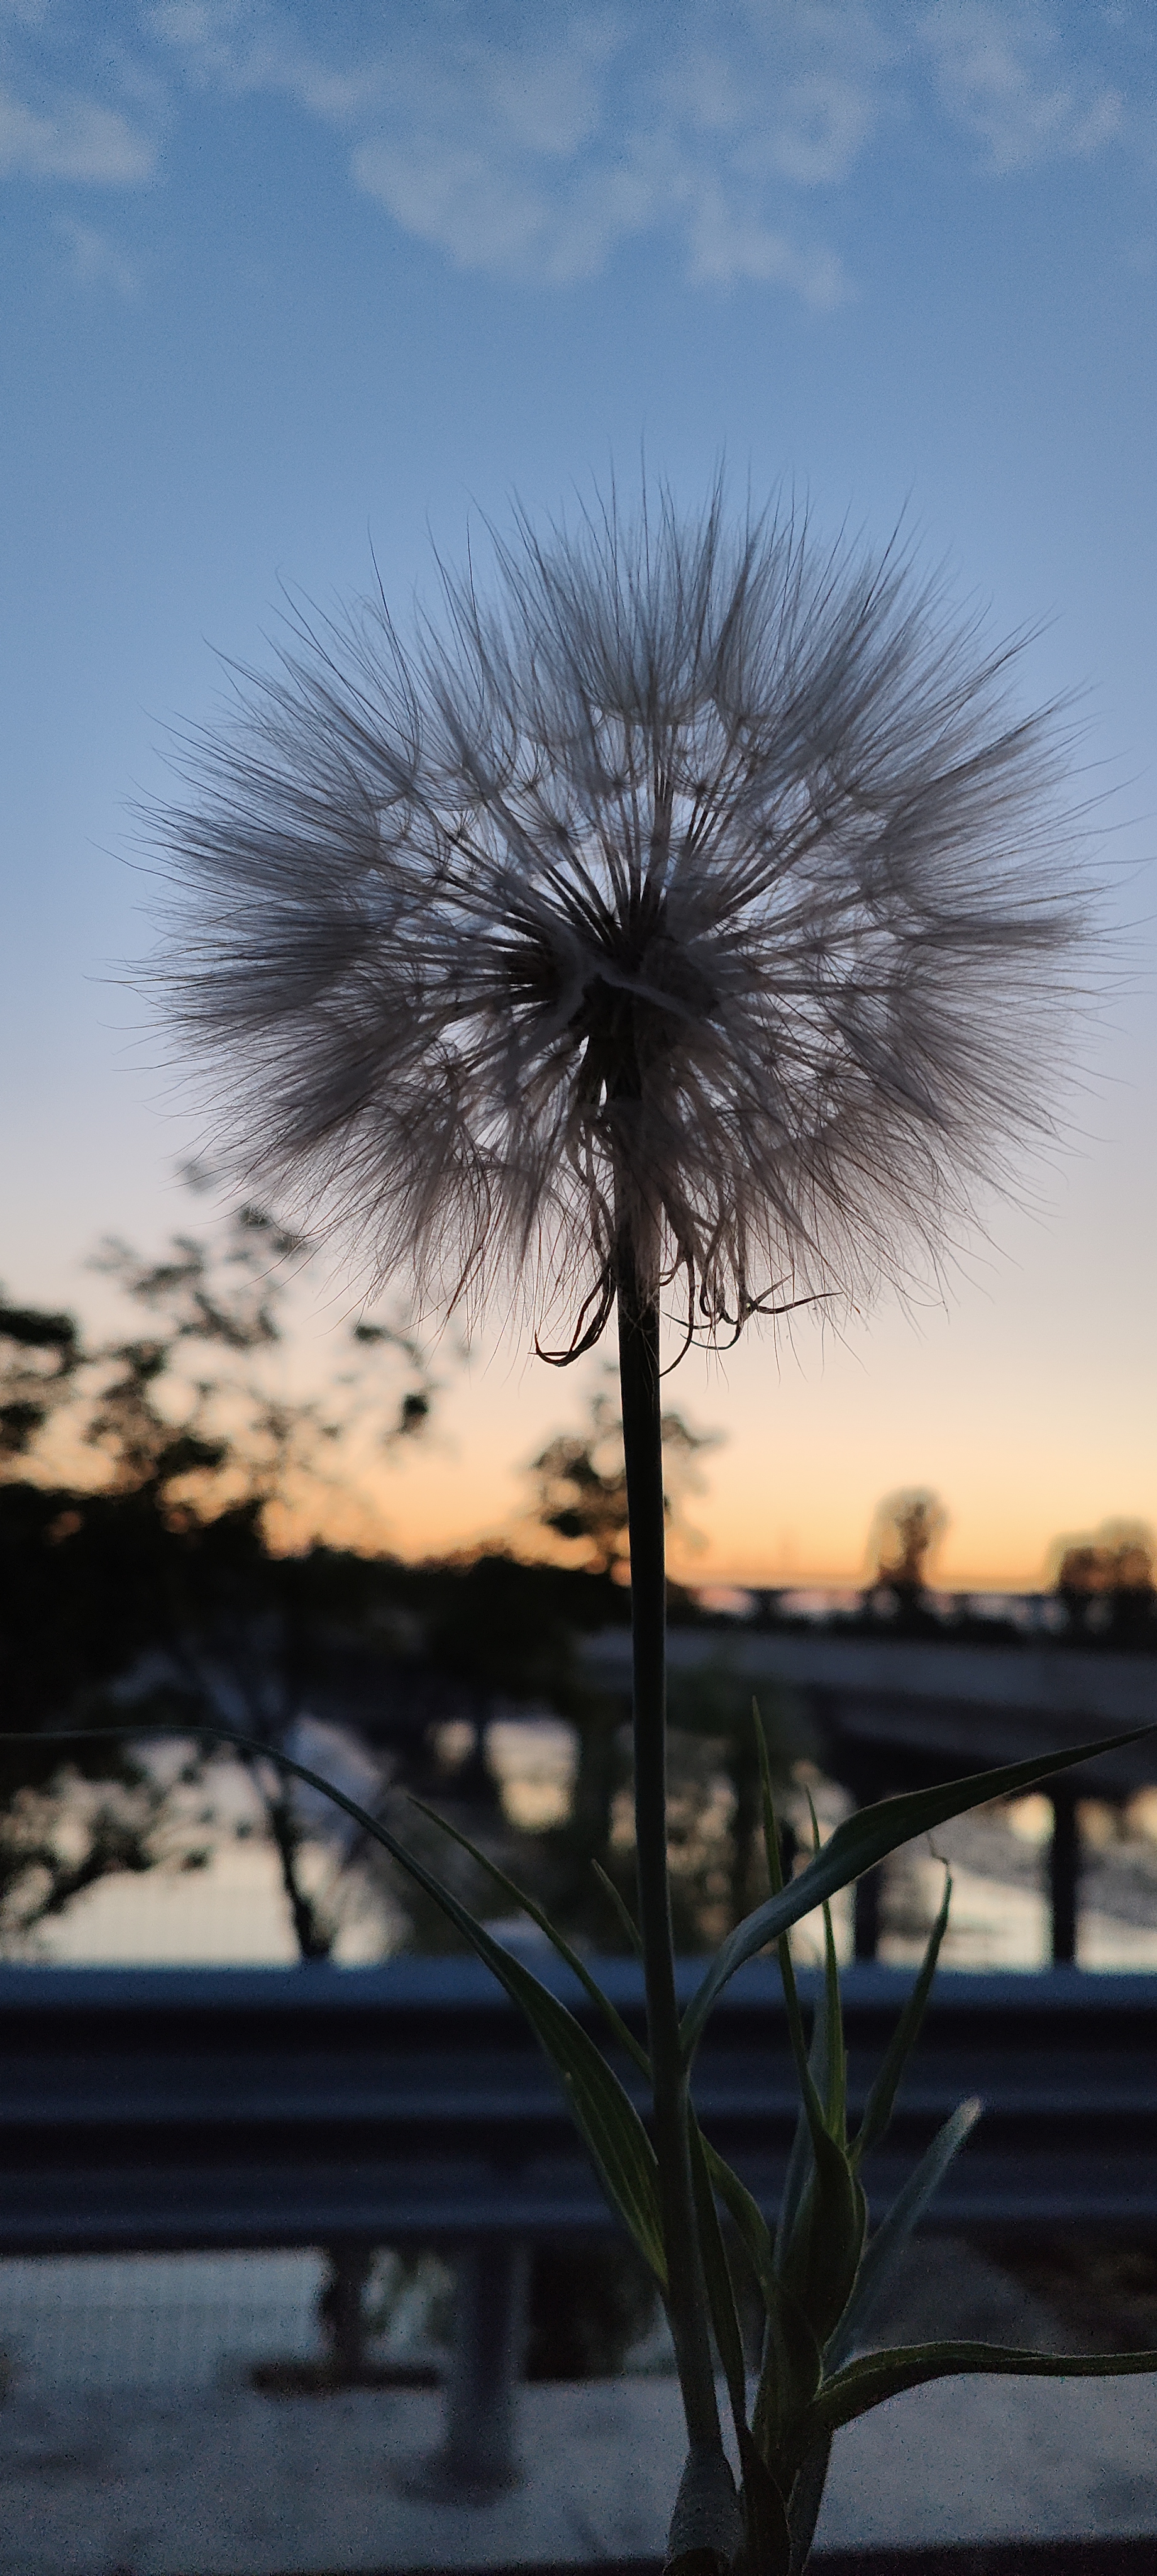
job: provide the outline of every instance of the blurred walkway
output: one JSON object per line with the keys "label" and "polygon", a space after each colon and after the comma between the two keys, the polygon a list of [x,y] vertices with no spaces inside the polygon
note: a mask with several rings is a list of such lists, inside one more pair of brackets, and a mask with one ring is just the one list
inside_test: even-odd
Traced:
{"label": "blurred walkway", "polygon": [[[0,2410],[0,2564],[6,2576],[320,2576],[320,2571],[369,2571],[659,2557],[681,2457],[677,2392],[667,2378],[525,2389],[520,2400],[526,2485],[486,2507],[417,2502],[403,2492],[407,2471],[435,2446],[439,2422],[438,2398],[414,2391],[269,2401],[244,2392],[12,2398]],[[1157,2383],[1142,2379],[1113,2383],[948,2382],[901,2398],[838,2438],[819,2541],[829,2548],[1057,2537],[1157,2534]]]}

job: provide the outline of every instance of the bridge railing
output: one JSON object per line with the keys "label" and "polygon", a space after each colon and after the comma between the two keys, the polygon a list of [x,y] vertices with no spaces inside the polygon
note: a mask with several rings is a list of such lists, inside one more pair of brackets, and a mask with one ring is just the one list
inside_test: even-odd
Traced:
{"label": "bridge railing", "polygon": [[[443,2450],[430,2476],[460,2493],[513,2474],[512,2429],[527,2251],[534,2243],[610,2235],[613,2222],[578,2144],[555,2078],[518,2015],[483,1969],[470,1961],[401,1959],[378,1968],[210,1969],[0,1968],[0,2256],[301,2247],[442,2247],[457,2266],[458,2311]],[[946,2181],[937,2224],[956,2231],[1079,2223],[1126,2229],[1157,2224],[1157,1975],[942,1974],[888,2145],[864,2169],[873,2206],[886,2205],[945,2116],[966,2094],[980,2094],[987,2115]],[[756,1961],[735,1979],[711,2023],[699,2062],[695,2095],[706,2130],[774,2219],[792,2135],[796,2095],[781,1994],[772,1964]],[[862,2099],[910,1981],[903,1971],[869,1965],[846,1972],[851,2102]],[[600,1969],[626,2021],[641,2031],[644,1999],[634,1962],[603,1961]],[[535,1965],[586,2018],[589,2009],[547,1956]],[[693,1960],[679,1970],[688,1993],[699,1972]]]}

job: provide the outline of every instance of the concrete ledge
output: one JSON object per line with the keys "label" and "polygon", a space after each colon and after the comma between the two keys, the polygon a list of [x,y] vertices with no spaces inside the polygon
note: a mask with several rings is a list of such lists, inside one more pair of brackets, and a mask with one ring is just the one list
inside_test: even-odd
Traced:
{"label": "concrete ledge", "polygon": [[[1077,2542],[1013,2543],[926,2551],[818,2552],[808,2564],[815,2576],[1152,2576],[1154,2554],[1151,2540],[1128,2539]],[[663,2576],[661,2559],[614,2561],[613,2576]],[[515,2570],[503,2571],[503,2576],[593,2576],[589,2566],[569,2568],[520,2566]],[[409,2571],[409,2576],[443,2576],[440,2570]],[[381,2576],[381,2570],[358,2571],[358,2576]],[[477,2570],[470,2576],[492,2576],[492,2570]],[[345,2576],[345,2571],[326,2571],[323,2576]]]}
{"label": "concrete ledge", "polygon": [[[442,2414],[437,2396],[409,2391],[270,2400],[245,2392],[197,2393],[162,2400],[129,2392],[46,2402],[18,2395],[0,2408],[0,2565],[8,2576],[361,2576],[407,2570],[560,2569],[659,2560],[682,2455],[678,2394],[668,2379],[523,2389],[519,2434],[527,2475],[523,2487],[485,2506],[418,2501],[404,2492],[407,2470],[436,2446]],[[1141,2540],[1157,2555],[1157,2383],[1141,2378],[1115,2382],[946,2381],[899,2398],[838,2438],[818,2541],[824,2553],[989,2549],[1015,2542]]]}

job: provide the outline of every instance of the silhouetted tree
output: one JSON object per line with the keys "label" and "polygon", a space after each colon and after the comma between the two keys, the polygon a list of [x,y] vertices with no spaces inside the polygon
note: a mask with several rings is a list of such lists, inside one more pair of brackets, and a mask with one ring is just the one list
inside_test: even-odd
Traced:
{"label": "silhouetted tree", "polygon": [[906,1625],[922,1624],[927,1615],[929,1566],[948,1526],[948,1515],[935,1493],[926,1489],[901,1489],[887,1496],[877,1508],[869,1544],[874,1570],[868,1596],[869,1605]]}
{"label": "silhouetted tree", "polygon": [[[607,1396],[599,1393],[592,1403],[589,1427],[583,1432],[558,1435],[533,1463],[532,1472],[537,1481],[535,1516],[542,1526],[567,1542],[584,1545],[586,1566],[595,1573],[626,1575],[629,1567],[627,1494],[621,1418]],[[676,1412],[662,1418],[666,1480],[665,1507],[668,1523],[678,1523],[683,1494],[696,1483],[696,1457],[717,1443],[720,1434],[695,1432]]]}
{"label": "silhouetted tree", "polygon": [[1157,1593],[1154,1586],[1154,1540],[1146,1524],[1126,1519],[1111,1519],[1090,1536],[1062,1539],[1054,1546],[1055,1590],[1064,1607],[1070,1635],[1084,1641],[1099,1639],[1116,1645],[1151,1644],[1157,1619]]}
{"label": "silhouetted tree", "polygon": [[[274,1743],[296,1712],[303,1588],[270,1544],[269,1512],[306,1492],[333,1492],[354,1433],[376,1417],[386,1447],[422,1431],[435,1389],[424,1354],[403,1324],[368,1317],[347,1328],[337,1365],[323,1390],[290,1401],[262,1375],[261,1361],[285,1341],[291,1270],[311,1249],[259,1209],[244,1207],[214,1240],[180,1233],[157,1262],[108,1241],[93,1265],[115,1280],[151,1329],[124,1339],[90,1340],[73,1314],[0,1303],[0,1933],[19,1940],[98,1878],[173,1858],[172,1816],[153,1769],[123,1749],[96,1742],[61,1759],[50,1730],[64,1723],[98,1724],[126,1708],[180,1726],[223,1718]],[[303,1955],[324,1955],[333,1938],[300,1882],[301,1832],[277,1772],[252,1765]],[[44,1746],[4,1746],[4,1735],[43,1729]],[[393,1383],[380,1384],[383,1358],[394,1363]],[[177,1853],[190,1866],[187,1835]]]}
{"label": "silhouetted tree", "polygon": [[0,1471],[12,1471],[13,1462],[26,1458],[41,1438],[54,1413],[69,1397],[84,1355],[75,1320],[70,1314],[15,1306],[0,1302]]}

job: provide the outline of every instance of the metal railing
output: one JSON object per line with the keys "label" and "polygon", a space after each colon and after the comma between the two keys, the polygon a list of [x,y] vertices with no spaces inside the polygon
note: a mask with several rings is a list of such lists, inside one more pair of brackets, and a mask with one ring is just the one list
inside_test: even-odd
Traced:
{"label": "metal railing", "polygon": [[[426,2245],[448,2249],[457,2267],[457,2315],[442,2450],[424,2474],[441,2491],[475,2492],[513,2477],[513,2405],[521,2358],[527,2250],[537,2242],[607,2235],[613,2223],[577,2141],[556,2081],[524,2024],[485,1970],[470,1960],[401,1960],[373,1969],[0,1969],[0,2255]],[[943,2118],[963,2095],[980,2093],[987,2115],[943,2188],[937,2223],[955,2231],[1082,2222],[1121,2227],[1157,2224],[1157,1976],[1040,1973],[943,1975],[887,2149],[868,2161],[865,2180],[877,2208],[893,2194]],[[781,1996],[772,1966],[758,1961],[737,1976],[712,2021],[699,2058],[695,2097],[707,2132],[774,2216],[794,2122],[795,2089]],[[862,2096],[910,1982],[905,1972],[874,1966],[849,1969],[845,1983],[852,2102]],[[634,1962],[601,1961],[601,1972],[627,2022],[642,2030],[642,1983]],[[535,1964],[586,2020],[592,2010],[546,1959]],[[680,1977],[689,1992],[699,1971],[685,1961]]]}

